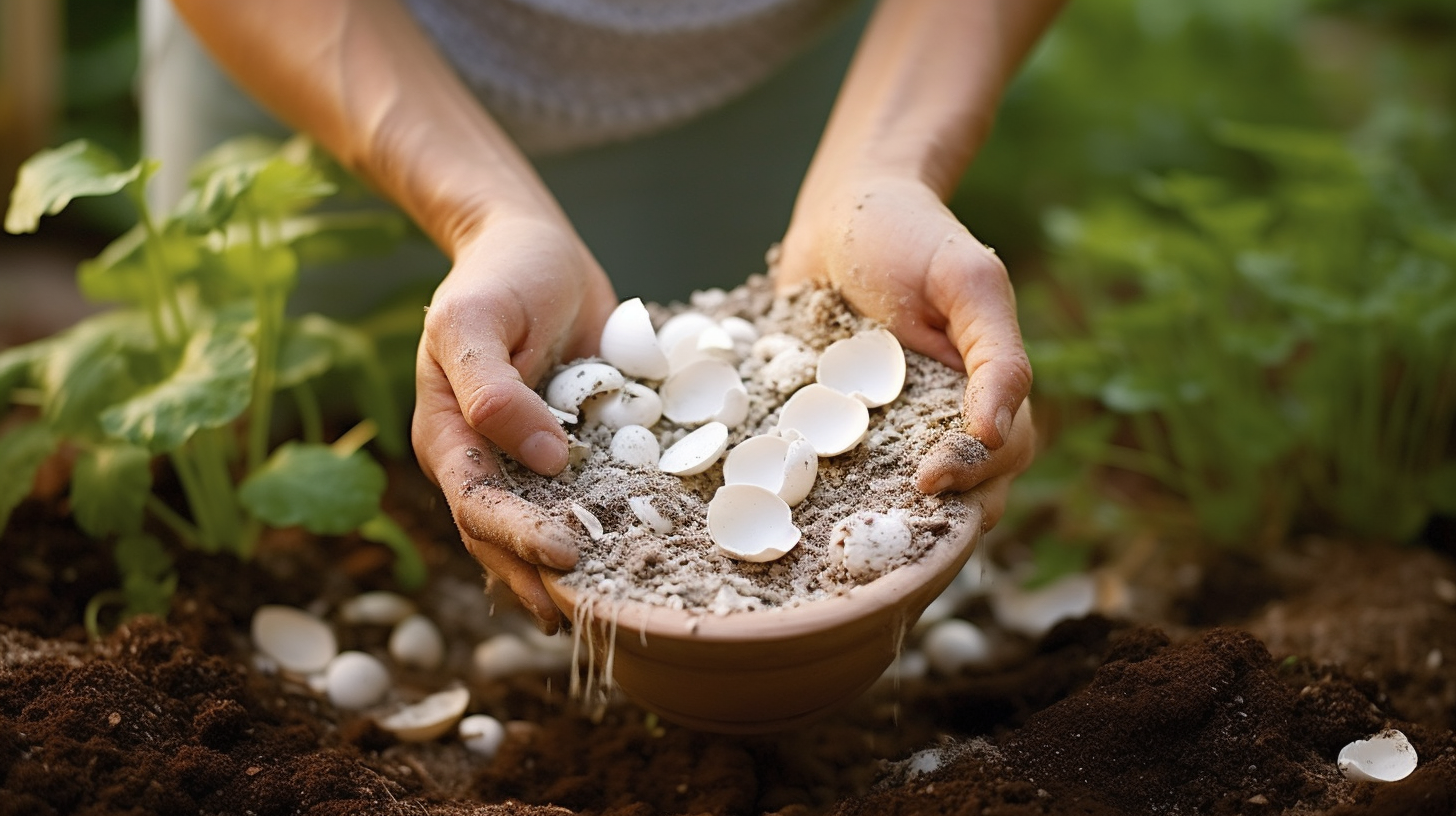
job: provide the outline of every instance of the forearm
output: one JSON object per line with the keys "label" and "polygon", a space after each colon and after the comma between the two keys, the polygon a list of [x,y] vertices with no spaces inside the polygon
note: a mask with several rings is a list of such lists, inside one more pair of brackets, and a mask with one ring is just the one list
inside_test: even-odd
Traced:
{"label": "forearm", "polygon": [[309,134],[347,166],[404,209],[451,255],[492,215],[505,212],[564,217],[526,159],[468,91],[396,0],[249,0],[237,3],[214,0],[173,0],[179,12],[221,65],[248,91],[287,123]]}
{"label": "forearm", "polygon": [[862,38],[804,185],[808,193],[849,175],[888,174],[920,180],[946,199],[991,127],[1003,90],[1018,66],[1065,0],[881,0]]}

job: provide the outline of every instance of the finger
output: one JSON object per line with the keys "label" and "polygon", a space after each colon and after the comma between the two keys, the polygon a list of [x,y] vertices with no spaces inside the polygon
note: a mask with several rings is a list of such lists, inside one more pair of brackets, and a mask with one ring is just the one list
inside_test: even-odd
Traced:
{"label": "finger", "polygon": [[488,547],[476,548],[471,546],[472,542],[466,538],[467,547],[487,571],[486,593],[498,602],[521,608],[544,634],[553,634],[560,629],[563,619],[562,613],[547,592],[537,569],[509,553]]}
{"label": "finger", "polygon": [[945,243],[932,262],[929,293],[934,302],[948,303],[948,332],[963,361],[968,375],[964,408],[966,430],[994,451],[1005,445],[1019,407],[1030,393],[1032,374],[1017,321],[1014,292],[1004,266],[991,250],[966,234]]}
{"label": "finger", "polygon": [[917,489],[924,493],[931,494],[947,491],[965,492],[1002,475],[1013,476],[1025,470],[1030,464],[1035,452],[1035,431],[1029,400],[1023,402],[1006,444],[999,451],[990,451],[977,439],[961,431],[950,431],[943,435],[920,460],[915,477]]}
{"label": "finger", "polygon": [[418,366],[435,365],[454,400],[454,409],[474,431],[495,443],[511,458],[544,475],[556,475],[566,467],[568,456],[566,435],[543,401],[522,379],[521,373],[512,362],[504,318],[494,324],[481,322],[475,330],[463,331],[458,320],[446,329],[439,324],[452,319],[442,315],[427,326]]}
{"label": "finger", "polygon": [[429,360],[422,359],[417,385],[417,397],[413,431],[415,449],[423,470],[443,490],[462,535],[505,548],[526,561],[566,569],[576,564],[576,535],[569,527],[544,515],[536,506],[494,485],[500,471],[486,440],[464,421],[442,376]]}

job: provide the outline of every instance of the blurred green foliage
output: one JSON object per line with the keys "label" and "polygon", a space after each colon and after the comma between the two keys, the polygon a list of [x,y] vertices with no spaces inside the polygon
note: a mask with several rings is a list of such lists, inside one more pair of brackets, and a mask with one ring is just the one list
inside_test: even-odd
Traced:
{"label": "blurred green foliage", "polygon": [[1058,507],[1058,536],[1089,541],[1138,523],[1224,543],[1282,540],[1290,531],[1314,527],[1374,538],[1408,539],[1433,511],[1456,512],[1456,472],[1451,447],[1456,398],[1456,222],[1434,202],[1456,199],[1451,100],[1456,89],[1456,19],[1449,3],[1288,0],[1110,0],[1072,5],[1013,87],[994,134],[952,204],[979,237],[997,247],[1017,278],[1023,326],[1036,371],[1039,408],[1055,421],[1049,448],[1015,490],[1012,519],[1039,504]]}

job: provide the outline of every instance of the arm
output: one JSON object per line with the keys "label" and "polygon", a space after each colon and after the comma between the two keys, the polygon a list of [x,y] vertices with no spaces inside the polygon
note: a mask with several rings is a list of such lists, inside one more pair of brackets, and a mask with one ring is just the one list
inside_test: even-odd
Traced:
{"label": "arm", "polygon": [[401,206],[453,261],[452,270],[436,292],[429,309],[419,351],[413,441],[423,469],[443,489],[467,547],[492,575],[508,584],[545,629],[554,629],[560,616],[540,582],[534,564],[568,569],[576,560],[575,536],[568,527],[540,517],[536,509],[489,485],[497,473],[486,439],[540,473],[559,473],[567,459],[565,433],[527,383],[537,381],[556,359],[593,352],[600,328],[616,301],[609,283],[525,158],[463,85],[396,0],[250,0],[231,4],[206,0],[174,0],[179,12],[226,70],[275,114],[307,133],[385,195]]}
{"label": "arm", "polygon": [[1029,464],[1033,439],[1026,402],[1032,375],[1017,325],[1014,295],[1004,267],[943,205],[988,132],[1003,90],[1022,59],[1061,6],[1063,0],[882,0],[867,28],[799,194],[774,272],[777,285],[787,289],[815,279],[835,284],[857,310],[886,323],[909,347],[969,373],[964,412],[967,432],[981,440],[993,455],[983,462],[970,461],[951,444],[933,450],[921,463],[916,480],[923,491],[965,490],[984,482],[991,490],[987,518],[995,523],[1009,478]]}

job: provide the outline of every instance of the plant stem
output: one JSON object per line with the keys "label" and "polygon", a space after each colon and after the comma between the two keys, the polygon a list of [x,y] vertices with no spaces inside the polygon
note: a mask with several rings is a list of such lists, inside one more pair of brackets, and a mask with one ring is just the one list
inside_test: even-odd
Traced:
{"label": "plant stem", "polygon": [[315,444],[323,443],[323,432],[321,412],[317,397],[306,383],[301,383],[291,389],[299,414],[304,442]]}
{"label": "plant stem", "polygon": [[212,510],[189,445],[173,452],[170,456],[175,471],[181,483],[198,530],[196,544],[204,553],[215,554],[219,548],[217,522],[212,516]]}
{"label": "plant stem", "polygon": [[183,544],[191,548],[200,549],[201,533],[197,526],[190,522],[179,514],[154,494],[149,493],[146,499],[146,509],[174,534]]}
{"label": "plant stem", "polygon": [[357,424],[334,442],[331,446],[332,450],[339,456],[346,456],[350,455],[366,444],[377,435],[378,427],[373,420],[365,419]]}

